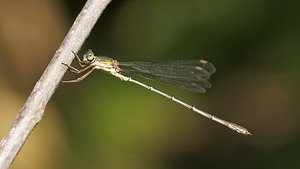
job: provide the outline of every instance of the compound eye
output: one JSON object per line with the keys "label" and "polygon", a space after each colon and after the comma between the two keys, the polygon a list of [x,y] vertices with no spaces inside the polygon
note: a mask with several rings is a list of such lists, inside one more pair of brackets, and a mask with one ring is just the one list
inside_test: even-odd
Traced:
{"label": "compound eye", "polygon": [[84,59],[82,60],[87,61],[92,61],[94,58],[94,54],[91,49],[90,51],[89,49],[89,52],[88,50],[84,56]]}

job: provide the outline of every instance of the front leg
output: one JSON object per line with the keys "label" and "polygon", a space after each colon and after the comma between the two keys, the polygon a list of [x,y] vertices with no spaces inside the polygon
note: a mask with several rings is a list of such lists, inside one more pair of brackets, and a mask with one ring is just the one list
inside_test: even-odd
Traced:
{"label": "front leg", "polygon": [[88,69],[89,68],[93,66],[91,65],[90,65],[80,70],[79,70],[76,68],[72,66],[68,65],[64,63],[61,63],[69,68],[67,69],[70,70],[72,72],[77,73],[81,73]]}
{"label": "front leg", "polygon": [[96,69],[94,68],[92,68],[92,69],[82,76],[81,77],[74,80],[62,81],[60,82],[64,83],[68,83],[79,82],[83,80],[85,78],[91,73],[94,72],[92,71]]}
{"label": "front leg", "polygon": [[84,62],[80,60],[79,56],[73,51],[72,52],[75,56],[75,57],[78,62],[78,63],[81,67],[85,67],[87,65],[84,65]]}

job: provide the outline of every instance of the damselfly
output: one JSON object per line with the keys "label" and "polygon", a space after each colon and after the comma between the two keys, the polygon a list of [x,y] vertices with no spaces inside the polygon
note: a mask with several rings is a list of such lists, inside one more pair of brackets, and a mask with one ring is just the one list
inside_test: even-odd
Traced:
{"label": "damselfly", "polygon": [[[247,135],[251,135],[251,133],[245,128],[231,122],[226,121],[215,116],[202,111],[197,108],[177,99],[176,98],[156,89],[152,87],[135,80],[132,78],[121,74],[121,72],[135,74],[145,78],[153,80],[177,87],[185,89],[196,92],[200,92],[202,93],[206,91],[205,88],[212,87],[208,80],[215,71],[215,67],[210,62],[203,60],[183,60],[173,61],[151,62],[119,62],[108,57],[100,56],[95,56],[92,50],[88,50],[83,57],[81,61],[77,54],[72,51],[82,69],[79,70],[72,66],[62,63],[63,65],[67,66],[70,71],[76,73],[81,73],[89,69],[90,69],[87,73],[80,77],[74,80],[62,81],[64,83],[79,82],[89,75],[92,71],[96,69],[100,69],[113,75],[124,81],[132,82],[136,84],[146,88],[180,104],[210,119],[226,126],[233,130],[237,131],[239,133]],[[125,66],[131,69],[123,69],[118,66]]]}

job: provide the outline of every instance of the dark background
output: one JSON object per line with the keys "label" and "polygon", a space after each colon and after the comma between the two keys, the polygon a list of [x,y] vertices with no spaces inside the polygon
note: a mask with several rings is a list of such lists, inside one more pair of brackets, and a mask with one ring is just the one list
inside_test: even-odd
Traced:
{"label": "dark background", "polygon": [[[165,98],[131,83],[127,83],[100,71],[96,71],[79,84],[61,84],[48,105],[43,119],[31,135],[11,168],[64,168],[77,169],[82,168],[143,169],[248,168],[274,169],[279,168],[299,168],[300,134],[299,115],[300,31],[300,1],[284,1],[260,0],[245,1],[233,0],[226,1],[192,0],[187,1],[173,0],[114,0],[104,12],[79,53],[80,57],[87,49],[92,49],[96,55],[104,55],[120,61],[149,61],[191,59],[206,59],[214,64],[217,70],[210,80],[213,86],[204,94],[194,93],[133,76],[138,80],[155,87],[203,110],[246,127],[253,135],[244,136],[199,115]],[[5,0],[0,2],[0,130],[1,138],[6,134],[20,109],[57,49],[86,1],[33,0],[27,1],[11,1]],[[72,79],[78,77],[68,72],[64,79]]]}

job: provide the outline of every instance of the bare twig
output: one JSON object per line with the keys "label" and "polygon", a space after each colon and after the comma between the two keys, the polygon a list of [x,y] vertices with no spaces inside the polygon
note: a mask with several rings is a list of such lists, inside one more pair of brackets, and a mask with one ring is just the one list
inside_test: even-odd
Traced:
{"label": "bare twig", "polygon": [[111,0],[88,0],[84,7],[76,19],[73,25],[59,48],[41,77],[35,86],[29,97],[17,116],[10,130],[0,143],[0,169],[6,169],[10,167],[16,156],[35,127],[42,118],[46,105],[54,93],[67,69],[67,68],[60,63],[65,63],[70,64],[74,58],[74,56],[71,52],[72,50],[77,52],[84,42],[90,33],[93,27],[103,11]]}

